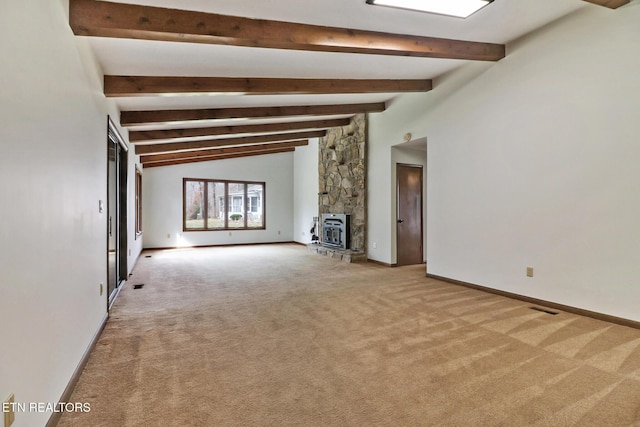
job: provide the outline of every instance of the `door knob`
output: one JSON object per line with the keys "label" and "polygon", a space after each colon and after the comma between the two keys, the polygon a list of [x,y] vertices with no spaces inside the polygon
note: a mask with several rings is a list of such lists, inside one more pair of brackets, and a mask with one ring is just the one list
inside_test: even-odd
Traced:
{"label": "door knob", "polygon": [[398,218],[397,223],[402,223],[405,221],[401,219],[399,219]]}

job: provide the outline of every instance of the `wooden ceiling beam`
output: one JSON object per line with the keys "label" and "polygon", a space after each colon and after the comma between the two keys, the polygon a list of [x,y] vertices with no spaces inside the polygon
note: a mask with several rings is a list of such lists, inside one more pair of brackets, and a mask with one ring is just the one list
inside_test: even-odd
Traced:
{"label": "wooden ceiling beam", "polygon": [[324,105],[265,107],[221,108],[213,109],[133,111],[121,111],[121,126],[148,125],[177,122],[240,118],[257,118],[303,116],[333,115],[354,114],[372,112],[381,112],[385,110],[385,102],[377,103]]}
{"label": "wooden ceiling beam", "polygon": [[144,168],[168,166],[189,163],[211,161],[246,157],[264,155],[282,153],[291,152],[295,151],[295,148],[287,148],[283,149],[269,150],[245,153],[238,153],[215,156],[210,156],[195,158],[184,159],[161,162],[143,164]]}
{"label": "wooden ceiling beam", "polygon": [[141,144],[135,145],[135,153],[138,155],[144,154],[163,153],[174,151],[187,150],[199,150],[209,148],[238,145],[246,145],[270,142],[281,142],[302,139],[322,137],[326,135],[326,130],[321,130],[317,131],[276,134],[231,138],[223,138],[210,140],[172,143],[146,144]]}
{"label": "wooden ceiling beam", "polygon": [[594,4],[606,7],[612,9],[616,9],[622,6],[630,3],[630,0],[583,0],[585,1]]}
{"label": "wooden ceiling beam", "polygon": [[129,131],[129,141],[134,144],[139,142],[168,139],[185,138],[204,137],[250,133],[262,133],[281,132],[306,129],[325,129],[349,125],[350,121],[349,117],[342,119],[318,120],[277,123],[233,126],[224,126],[200,128],[168,129],[145,131]]}
{"label": "wooden ceiling beam", "polygon": [[104,79],[104,94],[108,97],[123,97],[190,94],[199,93],[236,93],[244,95],[257,94],[338,94],[371,93],[419,92],[431,91],[432,87],[431,80],[335,79],[262,78],[197,77],[166,77],[144,76],[118,76],[106,75]]}
{"label": "wooden ceiling beam", "polygon": [[70,0],[69,24],[76,35],[214,44],[313,51],[456,59],[497,61],[505,57],[505,45],[378,32],[239,17],[192,11],[90,0]]}
{"label": "wooden ceiling beam", "polygon": [[220,148],[209,149],[205,150],[185,151],[164,154],[144,155],[140,157],[140,162],[144,164],[149,163],[165,161],[204,157],[217,156],[227,154],[246,153],[269,150],[288,148],[293,148],[308,145],[308,140],[304,139],[278,143],[261,144]]}

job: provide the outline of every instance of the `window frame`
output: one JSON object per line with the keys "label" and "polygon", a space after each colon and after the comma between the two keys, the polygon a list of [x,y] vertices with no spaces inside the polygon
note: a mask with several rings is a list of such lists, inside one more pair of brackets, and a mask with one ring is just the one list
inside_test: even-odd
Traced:
{"label": "window frame", "polygon": [[135,167],[135,235],[136,239],[143,234],[142,211],[142,172],[137,164]]}
{"label": "window frame", "polygon": [[[266,230],[266,182],[200,178],[183,178],[182,211],[182,228],[183,232],[224,231],[247,230]],[[189,182],[200,182],[204,183],[203,195],[204,199],[202,202],[203,210],[202,214],[203,222],[202,228],[187,228],[187,186]],[[224,226],[216,228],[208,228],[209,214],[209,192],[208,185],[223,184],[224,190],[224,194],[221,198],[224,205]],[[258,209],[262,214],[262,225],[259,227],[250,227],[248,224],[249,213],[254,213],[249,210],[249,198],[248,194],[250,185],[257,185],[262,186],[262,202]],[[241,203],[241,211],[243,226],[229,226],[229,216],[236,213],[228,210],[233,207],[232,199],[239,196],[229,195],[229,184],[242,184],[244,187],[244,195],[239,197],[244,197],[244,203]]]}

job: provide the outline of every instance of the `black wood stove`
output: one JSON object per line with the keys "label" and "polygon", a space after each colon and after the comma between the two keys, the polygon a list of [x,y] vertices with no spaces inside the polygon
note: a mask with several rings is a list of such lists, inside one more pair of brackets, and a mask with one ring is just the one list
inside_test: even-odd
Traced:
{"label": "black wood stove", "polygon": [[323,246],[344,249],[350,249],[350,215],[346,214],[322,214],[322,240],[321,242]]}

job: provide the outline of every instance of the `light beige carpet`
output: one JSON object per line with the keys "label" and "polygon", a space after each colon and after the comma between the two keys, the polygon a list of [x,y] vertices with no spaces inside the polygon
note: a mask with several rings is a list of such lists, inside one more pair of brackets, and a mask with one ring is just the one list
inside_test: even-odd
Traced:
{"label": "light beige carpet", "polygon": [[[640,426],[640,330],[564,313],[554,316],[530,309],[529,304],[426,278],[424,265],[388,269],[371,264],[349,264],[309,253],[304,247],[290,244],[145,252],[113,308],[107,324],[70,401],[91,403],[91,413],[63,414],[59,427],[74,426]],[[142,290],[131,289],[137,282],[146,284]]]}

